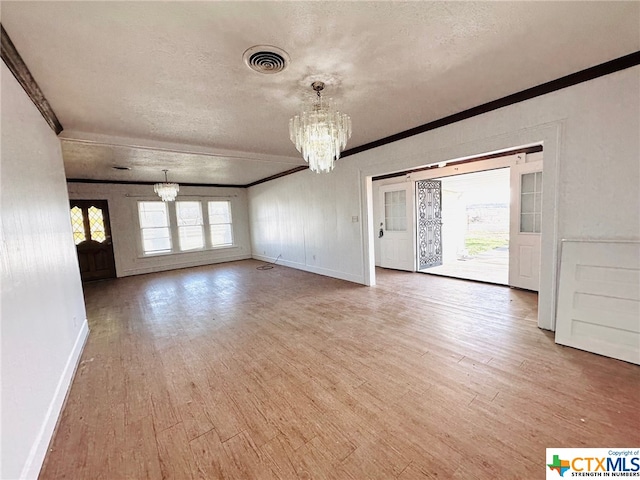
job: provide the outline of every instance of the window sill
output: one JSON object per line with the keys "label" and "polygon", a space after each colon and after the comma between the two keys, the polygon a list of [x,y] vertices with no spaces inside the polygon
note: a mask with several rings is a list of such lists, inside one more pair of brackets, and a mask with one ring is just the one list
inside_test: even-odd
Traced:
{"label": "window sill", "polygon": [[171,257],[194,254],[195,253],[201,253],[218,251],[239,249],[240,247],[237,245],[224,245],[226,246],[221,246],[198,249],[187,250],[183,251],[177,251],[157,253],[147,254],[138,254],[138,259],[144,259],[162,257]]}

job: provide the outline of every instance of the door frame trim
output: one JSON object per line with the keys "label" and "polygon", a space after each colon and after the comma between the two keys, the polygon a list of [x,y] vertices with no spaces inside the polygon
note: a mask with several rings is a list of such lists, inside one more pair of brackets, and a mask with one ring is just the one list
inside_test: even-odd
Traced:
{"label": "door frame trim", "polygon": [[[412,153],[400,158],[396,158],[397,172],[403,170],[476,156],[483,152],[489,153],[502,151],[516,147],[543,145],[545,166],[543,173],[545,192],[542,209],[543,223],[541,242],[541,280],[538,304],[538,327],[548,330],[555,330],[557,294],[559,238],[558,239],[559,157],[562,143],[563,121],[559,120],[491,137],[479,139],[445,148],[430,151],[426,150],[420,154]],[[362,230],[363,276],[365,285],[372,286],[376,284],[375,271],[373,200],[372,177],[392,173],[382,164],[375,164],[359,169],[362,209]],[[410,140],[416,141],[418,137],[414,137]]]}

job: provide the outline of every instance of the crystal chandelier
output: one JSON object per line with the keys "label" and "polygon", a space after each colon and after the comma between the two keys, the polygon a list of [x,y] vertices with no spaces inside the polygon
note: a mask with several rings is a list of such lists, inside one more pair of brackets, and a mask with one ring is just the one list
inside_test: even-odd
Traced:
{"label": "crystal chandelier", "polygon": [[168,170],[164,169],[163,171],[165,175],[165,183],[156,183],[154,186],[154,190],[164,202],[174,201],[176,197],[179,190],[179,185],[176,183],[169,183],[167,178],[167,174]]}
{"label": "crystal chandelier", "polygon": [[300,152],[312,171],[317,172],[330,172],[334,167],[334,161],[339,159],[341,151],[345,148],[347,141],[351,135],[352,126],[350,117],[335,110],[333,103],[331,99],[327,102],[323,101],[320,93],[324,87],[324,83],[318,81],[311,84],[312,89],[317,93],[317,98],[309,110],[293,117],[289,123],[290,138]]}

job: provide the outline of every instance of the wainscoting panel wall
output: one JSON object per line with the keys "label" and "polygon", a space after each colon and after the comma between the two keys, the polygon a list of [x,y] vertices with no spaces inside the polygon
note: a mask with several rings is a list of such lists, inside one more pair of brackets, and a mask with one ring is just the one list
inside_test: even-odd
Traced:
{"label": "wainscoting panel wall", "polygon": [[556,323],[556,343],[566,345],[637,364],[640,364],[640,242],[604,241],[583,241],[565,240],[562,244],[558,313]]}

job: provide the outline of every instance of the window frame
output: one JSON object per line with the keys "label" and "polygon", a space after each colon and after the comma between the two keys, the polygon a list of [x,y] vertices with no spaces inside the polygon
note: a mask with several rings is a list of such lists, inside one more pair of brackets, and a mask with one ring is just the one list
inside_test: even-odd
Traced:
{"label": "window frame", "polygon": [[[139,232],[137,236],[138,252],[138,258],[145,258],[172,255],[179,255],[190,254],[214,250],[220,250],[237,248],[235,231],[233,221],[233,202],[229,198],[217,196],[189,196],[188,198],[178,199],[171,202],[163,202],[159,199],[149,197],[136,199],[135,204],[135,214]],[[146,253],[144,247],[139,209],[139,204],[144,202],[158,202],[165,203],[167,208],[169,229],[171,245],[171,250],[157,253]],[[180,250],[178,217],[177,214],[177,203],[175,203],[180,201],[191,202],[199,202],[201,207],[202,219],[202,228],[204,247],[186,250]],[[229,206],[231,233],[232,244],[219,245],[213,246],[210,231],[211,225],[209,221],[209,201],[226,201]]]}
{"label": "window frame", "polygon": [[[235,237],[233,227],[233,220],[232,205],[230,200],[209,199],[203,204],[205,205],[206,223],[206,230],[205,235],[207,238],[207,244],[210,249],[227,248],[231,247],[235,245]],[[210,214],[209,210],[211,202],[227,203],[229,212],[229,222],[221,223],[210,223]],[[215,225],[229,225],[231,230],[231,244],[219,244],[213,245],[213,241],[211,233],[211,227]]]}
{"label": "window frame", "polygon": [[[142,224],[140,214],[140,203],[147,203],[156,202],[153,200],[141,200],[136,202],[136,214],[138,226],[138,242],[139,250],[143,256],[148,257],[172,254],[175,242],[171,229],[170,209],[165,204],[165,208],[167,216],[167,225],[162,227],[143,227]],[[143,233],[145,229],[156,229],[159,228],[169,228],[169,251],[163,250],[147,253],[144,248],[144,240]]]}
{"label": "window frame", "polygon": [[[202,250],[206,248],[207,244],[206,238],[204,230],[205,226],[203,211],[203,202],[195,200],[178,200],[171,202],[174,206],[176,215],[176,227],[178,239],[178,251],[181,253]],[[199,205],[199,219],[200,223],[192,225],[180,225],[180,220],[178,214],[178,205],[181,203],[195,203]],[[188,227],[196,227],[200,227],[200,238],[202,245],[201,247],[191,248],[183,248],[182,242],[181,231]]]}

